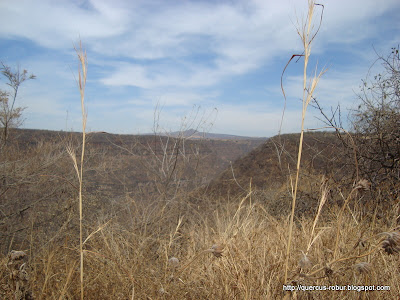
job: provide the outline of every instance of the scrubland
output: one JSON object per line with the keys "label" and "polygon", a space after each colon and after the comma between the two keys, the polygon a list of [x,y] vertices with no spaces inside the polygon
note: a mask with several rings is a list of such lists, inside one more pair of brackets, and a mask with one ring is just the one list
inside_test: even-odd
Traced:
{"label": "scrubland", "polygon": [[[270,299],[279,298],[320,299],[355,298],[378,299],[397,299],[399,292],[399,233],[395,231],[397,227],[398,207],[372,198],[377,194],[371,191],[367,181],[360,181],[348,186],[338,184],[324,175],[305,173],[300,178],[304,183],[300,188],[304,194],[303,199],[307,200],[306,190],[313,194],[308,210],[295,216],[288,271],[288,280],[284,282],[284,273],[291,199],[290,194],[290,182],[284,182],[279,189],[253,188],[249,181],[245,191],[226,197],[200,192],[180,191],[169,198],[160,196],[152,201],[145,202],[143,198],[127,195],[115,201],[101,202],[98,197],[83,192],[83,213],[84,299]],[[73,181],[73,173],[42,178],[37,173],[59,173],[62,165],[69,172],[69,158],[64,149],[55,145],[39,144],[30,151],[32,157],[14,161],[20,176],[27,176],[18,186],[35,199],[50,193],[56,193],[58,197],[45,202],[45,207],[36,206],[34,211],[19,212],[19,217],[11,216],[2,223],[9,225],[7,221],[13,219],[27,226],[22,235],[15,231],[10,239],[2,238],[1,271],[1,294],[3,299],[29,299],[28,294],[37,299],[75,299],[80,297],[79,230],[76,188],[60,177]],[[283,291],[284,285],[321,286],[389,286],[391,291]],[[13,259],[19,253],[10,251],[24,251],[25,258]],[[64,191],[59,191],[64,181]]]}
{"label": "scrubland", "polygon": [[[110,140],[108,144],[120,151],[118,155],[108,152],[107,147],[91,147],[90,140],[92,134],[85,131],[87,117],[84,106],[84,89],[86,81],[86,55],[81,47],[77,52],[81,65],[78,84],[80,90],[83,122],[82,133],[60,135],[51,139],[41,139],[31,144],[20,143],[11,130],[9,142],[1,144],[1,210],[0,297],[6,299],[317,299],[397,299],[400,292],[399,253],[400,249],[398,159],[392,154],[394,164],[388,166],[388,154],[369,156],[372,147],[386,141],[384,151],[398,149],[387,142],[398,138],[398,127],[391,125],[392,131],[368,135],[359,131],[350,133],[339,128],[332,118],[328,119],[336,134],[307,133],[302,122],[298,135],[277,136],[233,164],[219,176],[205,177],[207,155],[194,145],[189,151],[185,146],[190,142],[183,136],[164,138],[154,135],[155,143],[119,144]],[[310,0],[308,18],[298,29],[305,51],[299,56],[304,60],[303,121],[322,72],[309,79],[306,75],[311,46],[317,32],[312,24],[315,3]],[[143,179],[131,182],[126,175],[128,171]],[[135,159],[128,162],[123,154]]]}

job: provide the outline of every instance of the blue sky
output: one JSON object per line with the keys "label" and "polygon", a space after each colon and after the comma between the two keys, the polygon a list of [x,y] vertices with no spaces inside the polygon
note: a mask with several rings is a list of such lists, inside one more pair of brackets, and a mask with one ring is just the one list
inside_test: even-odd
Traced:
{"label": "blue sky", "polygon": [[[251,136],[273,136],[278,132],[284,101],[280,88],[281,72],[292,54],[302,54],[301,41],[296,31],[297,21],[306,15],[307,1],[299,0],[242,0],[194,1],[184,0],[164,1],[94,0],[49,0],[31,1],[0,1],[0,60],[11,66],[19,65],[36,75],[37,79],[24,83],[16,104],[26,107],[23,127],[56,130],[80,130],[80,100],[75,78],[79,66],[73,46],[81,39],[88,55],[88,77],[86,95],[86,105],[88,113],[88,130],[128,134],[152,132],[155,107],[159,102],[160,112],[160,129],[177,131],[183,122],[212,132]],[[312,72],[317,61],[319,68],[328,67],[315,93],[322,106],[327,109],[340,103],[344,114],[355,105],[360,83],[377,57],[375,51],[384,56],[400,42],[400,2],[396,0],[377,1],[373,0],[320,0],[325,6],[323,23],[312,49],[312,59],[309,67]],[[284,81],[288,100],[282,132],[299,132],[301,115],[302,77],[302,61],[288,68]],[[307,115],[306,128],[318,128],[322,125],[315,110],[310,109]],[[0,86],[5,89],[3,78]]]}

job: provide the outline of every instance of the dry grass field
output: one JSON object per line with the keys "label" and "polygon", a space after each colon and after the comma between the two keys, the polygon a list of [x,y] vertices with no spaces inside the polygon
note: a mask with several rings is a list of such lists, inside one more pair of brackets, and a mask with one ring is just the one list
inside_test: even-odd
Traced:
{"label": "dry grass field", "polygon": [[[372,164],[367,165],[367,152],[362,152],[356,136],[332,125],[335,133],[306,131],[304,127],[306,112],[324,70],[308,79],[307,66],[313,42],[319,27],[312,27],[314,10],[321,8],[310,0],[308,16],[298,31],[304,47],[304,81],[302,123],[298,134],[279,135],[267,141],[243,157],[238,157],[251,149],[252,142],[191,141],[182,136],[168,137],[155,136],[138,138],[86,132],[86,115],[84,101],[87,61],[83,48],[76,49],[81,66],[77,82],[81,93],[82,133],[39,133],[29,143],[24,131],[10,130],[8,142],[1,145],[0,160],[0,299],[325,299],[398,299],[400,294],[400,250],[398,158],[385,174],[383,168],[372,169],[379,157],[374,155]],[[373,141],[365,134],[358,137],[358,141],[370,143],[366,149],[372,149]],[[237,160],[230,165],[230,154]],[[225,151],[224,155],[216,156],[215,152]],[[373,178],[387,178],[379,181]]]}
{"label": "dry grass field", "polygon": [[[365,208],[363,199],[369,192],[365,182],[361,182],[350,191],[331,189],[330,182],[321,176],[318,209],[314,214],[306,214],[296,219],[289,265],[289,279],[284,282],[284,272],[289,220],[286,216],[275,217],[267,209],[267,202],[278,201],[272,198],[266,200],[266,194],[256,193],[249,189],[246,197],[227,199],[202,199],[205,204],[198,206],[183,198],[152,203],[143,203],[127,197],[119,210],[114,212],[111,206],[108,215],[98,216],[96,221],[84,223],[84,299],[270,299],[286,297],[304,299],[352,299],[356,298],[377,299],[397,299],[399,292],[399,265],[400,235],[395,231],[397,224],[397,209],[388,210],[380,217],[374,207]],[[17,293],[28,293],[36,299],[76,299],[80,296],[79,271],[79,242],[76,229],[68,226],[61,227],[53,236],[40,236],[32,228],[26,248],[22,248],[26,256],[20,259],[13,259],[13,252],[1,258],[2,298],[13,299]],[[283,292],[284,286],[338,286],[389,286],[391,291],[305,291]],[[342,204],[333,198],[345,198]]]}

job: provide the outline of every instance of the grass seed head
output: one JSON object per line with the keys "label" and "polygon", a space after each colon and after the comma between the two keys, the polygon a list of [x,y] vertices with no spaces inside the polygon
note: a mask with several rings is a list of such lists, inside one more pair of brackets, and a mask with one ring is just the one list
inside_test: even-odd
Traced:
{"label": "grass seed head", "polygon": [[357,182],[356,189],[359,189],[363,191],[369,191],[371,187],[371,183],[369,181],[365,179],[361,179],[358,183]]}
{"label": "grass seed head", "polygon": [[179,259],[175,257],[171,257],[168,261],[169,265],[174,268],[177,268],[179,265]]}
{"label": "grass seed head", "polygon": [[216,258],[222,257],[224,248],[224,245],[220,244],[215,244],[209,249],[212,254],[216,257],[218,257]]}
{"label": "grass seed head", "polygon": [[382,245],[382,247],[387,254],[391,255],[400,252],[400,233],[395,231],[396,232],[388,232],[384,233],[387,237],[383,240]]}
{"label": "grass seed head", "polygon": [[15,261],[19,261],[25,258],[27,255],[24,251],[20,251],[12,250],[9,254],[9,260],[13,262]]}
{"label": "grass seed head", "polygon": [[371,264],[367,262],[361,262],[359,263],[354,265],[355,270],[361,274],[364,273],[369,273],[371,269]]}
{"label": "grass seed head", "polygon": [[312,263],[311,261],[306,254],[302,251],[301,257],[299,261],[299,265],[302,269],[306,269],[312,267]]}

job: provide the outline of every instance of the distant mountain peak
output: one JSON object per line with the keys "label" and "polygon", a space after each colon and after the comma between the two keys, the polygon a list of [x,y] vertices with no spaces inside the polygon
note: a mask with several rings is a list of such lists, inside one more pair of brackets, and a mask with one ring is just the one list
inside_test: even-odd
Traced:
{"label": "distant mountain peak", "polygon": [[162,134],[160,135],[166,135],[174,137],[183,137],[181,136],[191,139],[199,139],[203,138],[208,139],[229,140],[265,140],[268,138],[264,137],[256,137],[242,136],[226,134],[202,132],[192,128],[184,131],[179,131]]}

